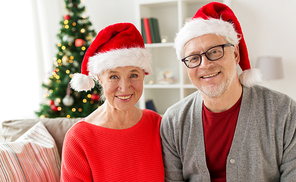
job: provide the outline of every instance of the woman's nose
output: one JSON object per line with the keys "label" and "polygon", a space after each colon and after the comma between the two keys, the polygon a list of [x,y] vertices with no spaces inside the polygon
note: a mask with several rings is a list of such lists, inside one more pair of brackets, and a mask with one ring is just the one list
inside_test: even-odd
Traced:
{"label": "woman's nose", "polygon": [[125,91],[129,89],[131,85],[131,83],[129,79],[121,79],[119,83],[119,89],[124,92]]}

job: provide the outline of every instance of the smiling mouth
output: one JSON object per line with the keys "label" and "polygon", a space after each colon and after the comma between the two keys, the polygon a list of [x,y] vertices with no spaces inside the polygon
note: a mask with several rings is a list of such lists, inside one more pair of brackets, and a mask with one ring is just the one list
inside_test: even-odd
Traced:
{"label": "smiling mouth", "polygon": [[209,75],[203,76],[200,78],[210,78],[215,76],[221,73],[219,72],[217,73],[216,73]]}
{"label": "smiling mouth", "polygon": [[128,99],[132,97],[132,95],[128,95],[130,96],[116,96],[120,99],[121,99],[125,100]]}

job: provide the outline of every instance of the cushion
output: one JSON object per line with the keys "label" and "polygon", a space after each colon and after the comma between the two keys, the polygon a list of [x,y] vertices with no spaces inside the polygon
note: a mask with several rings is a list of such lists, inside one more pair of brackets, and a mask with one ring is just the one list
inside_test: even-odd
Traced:
{"label": "cushion", "polygon": [[42,123],[43,122],[39,122],[35,125],[23,135],[14,142],[9,142],[0,144],[0,181],[32,181],[36,182],[43,181],[50,181],[52,182],[59,181],[60,175],[60,157],[54,140],[45,127]]}
{"label": "cushion", "polygon": [[77,118],[73,119],[67,118],[60,117],[62,118],[55,118],[33,119],[25,119],[11,120],[3,121],[2,126],[2,137],[4,142],[12,142],[14,141],[37,123],[41,121],[47,129],[48,131],[54,139],[56,143],[60,156],[62,152],[62,147],[64,139],[66,133],[72,125],[82,119],[83,118]]}

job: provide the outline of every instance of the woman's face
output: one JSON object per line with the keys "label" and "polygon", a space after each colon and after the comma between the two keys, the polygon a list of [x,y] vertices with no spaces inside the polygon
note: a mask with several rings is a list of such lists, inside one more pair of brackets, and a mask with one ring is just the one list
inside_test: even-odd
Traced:
{"label": "woman's face", "polygon": [[131,108],[137,103],[141,96],[143,91],[143,83],[145,75],[144,71],[138,67],[130,66],[120,67],[113,69],[108,70],[104,72],[100,77],[99,75],[99,80],[104,89],[104,93],[106,98],[106,101],[115,109],[123,111],[127,110]]}

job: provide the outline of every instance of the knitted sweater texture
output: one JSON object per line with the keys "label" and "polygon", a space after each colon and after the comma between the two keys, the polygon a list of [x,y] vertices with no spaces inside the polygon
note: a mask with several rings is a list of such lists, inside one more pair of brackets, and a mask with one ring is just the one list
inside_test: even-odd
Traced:
{"label": "knitted sweater texture", "polygon": [[107,181],[114,181],[118,182],[123,181],[142,181],[157,182],[164,181],[164,173],[162,156],[160,135],[159,130],[161,118],[157,113],[149,110],[143,110],[143,115],[140,121],[135,125],[130,128],[121,130],[104,128],[84,121],[81,121],[77,123],[67,132],[63,146],[62,165],[61,181],[72,181],[70,182],[81,181],[85,182],[92,181],[98,181],[102,182]]}

